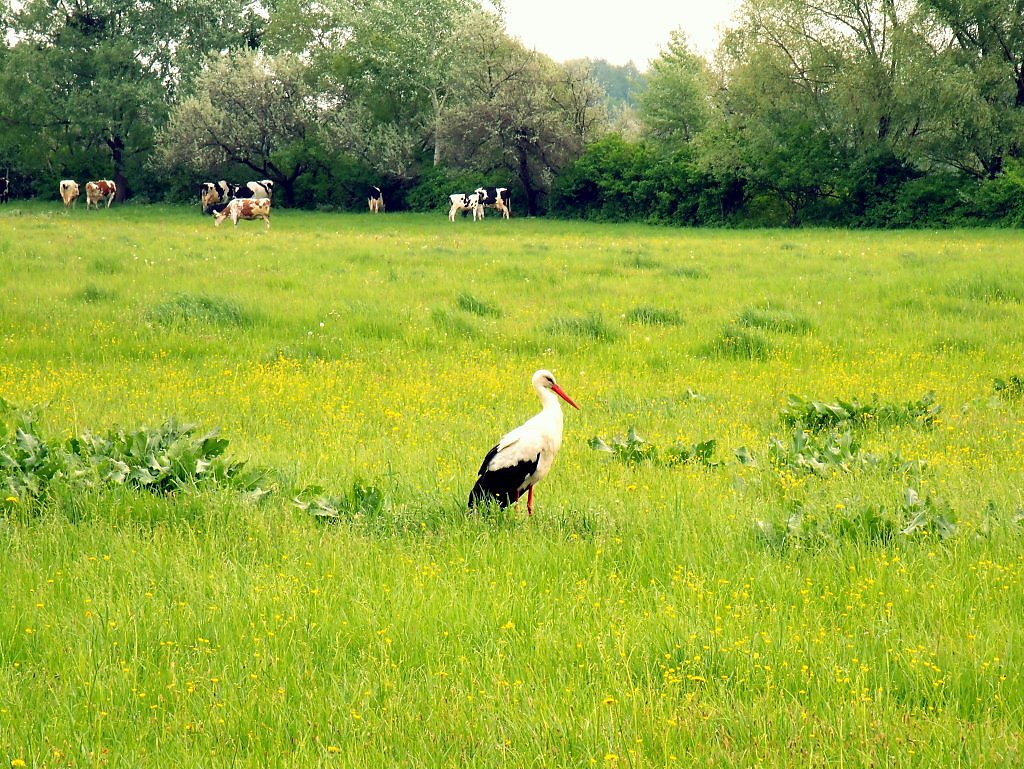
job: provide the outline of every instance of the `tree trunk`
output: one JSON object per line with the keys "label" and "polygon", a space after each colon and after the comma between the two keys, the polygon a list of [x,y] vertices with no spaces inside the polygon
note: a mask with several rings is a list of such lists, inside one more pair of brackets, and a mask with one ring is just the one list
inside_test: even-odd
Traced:
{"label": "tree trunk", "polygon": [[518,176],[526,194],[527,210],[527,216],[537,216],[538,208],[539,191],[534,188],[532,181],[532,177],[529,166],[529,159],[525,145],[520,145],[518,149]]}
{"label": "tree trunk", "polygon": [[115,200],[120,203],[126,200],[129,192],[127,180],[124,174],[123,163],[124,141],[118,136],[109,136],[106,142],[110,150],[114,170],[113,173],[113,180],[116,186]]}
{"label": "tree trunk", "polygon": [[441,164],[442,158],[442,144],[441,137],[442,121],[443,99],[439,99],[435,91],[430,94],[434,111],[434,131],[433,129],[434,139],[433,166],[437,167]]}
{"label": "tree trunk", "polygon": [[290,208],[294,207],[295,193],[295,178],[281,178],[279,184],[284,197],[284,201],[285,207]]}

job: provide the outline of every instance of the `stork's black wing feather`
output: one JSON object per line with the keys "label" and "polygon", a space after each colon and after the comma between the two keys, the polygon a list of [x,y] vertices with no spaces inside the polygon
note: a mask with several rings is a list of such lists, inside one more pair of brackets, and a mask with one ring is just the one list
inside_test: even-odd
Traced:
{"label": "stork's black wing feather", "polygon": [[520,488],[525,480],[536,471],[540,460],[540,453],[530,460],[525,460],[513,465],[494,470],[487,470],[487,466],[499,449],[496,445],[489,453],[482,464],[479,476],[469,496],[468,506],[471,510],[479,504],[488,500],[494,500],[503,508],[515,503],[519,499]]}

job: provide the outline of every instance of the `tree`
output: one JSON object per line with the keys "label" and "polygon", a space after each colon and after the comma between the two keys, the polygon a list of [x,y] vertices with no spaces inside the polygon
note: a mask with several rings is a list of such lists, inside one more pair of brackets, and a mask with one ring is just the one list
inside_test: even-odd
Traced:
{"label": "tree", "polygon": [[934,158],[977,176],[993,178],[1003,171],[1005,157],[1020,157],[1024,152],[1024,4],[1008,0],[921,0],[922,9],[943,33],[934,36],[932,76],[926,81],[930,105],[935,107],[933,132],[928,143],[928,152]]}
{"label": "tree", "polygon": [[310,167],[312,146],[319,140],[327,113],[306,77],[306,67],[296,56],[284,54],[271,58],[258,52],[243,50],[212,59],[197,81],[195,94],[176,105],[158,139],[157,162],[164,167],[184,166],[199,172],[205,172],[235,164],[247,167],[260,177],[272,179],[281,191],[287,205],[293,204],[295,180]]}
{"label": "tree", "polygon": [[344,8],[342,15],[348,19],[347,40],[335,52],[330,66],[333,77],[341,86],[349,103],[361,105],[364,114],[379,124],[400,124],[416,134],[423,147],[432,149],[432,163],[438,166],[444,158],[443,129],[449,113],[467,81],[476,76],[475,62],[465,56],[464,38],[468,30],[479,27],[489,30],[501,24],[499,18],[475,0],[449,0],[427,4],[420,0],[338,0]]}
{"label": "tree", "polygon": [[709,96],[709,79],[704,59],[690,51],[683,33],[677,30],[671,33],[668,45],[652,63],[646,79],[647,89],[638,96],[640,116],[645,125],[644,136],[663,148],[676,149],[690,142],[706,125],[710,109]]}
{"label": "tree", "polygon": [[477,169],[493,175],[505,173],[517,179],[526,197],[527,214],[534,215],[540,212],[541,196],[549,190],[555,175],[581,154],[587,143],[602,135],[607,125],[607,113],[603,91],[590,76],[589,69],[576,64],[560,65],[508,38],[500,28],[477,29],[468,38],[470,60],[476,62],[476,76],[468,80],[461,101],[449,116],[442,135],[452,150],[453,162],[460,167]]}
{"label": "tree", "polygon": [[790,222],[799,222],[801,210],[824,199],[850,202],[851,189],[874,170],[879,178],[912,162],[919,150],[926,111],[920,86],[909,78],[919,65],[924,33],[912,3],[895,0],[747,0],[741,11],[742,23],[726,36],[719,51],[715,117],[709,134],[701,139],[702,157],[710,166],[742,173],[752,194],[759,188],[773,192],[788,206]]}
{"label": "tree", "polygon": [[129,172],[139,170],[151,150],[154,127],[165,119],[168,101],[187,80],[208,48],[252,37],[260,19],[247,0],[147,0],[138,4],[119,0],[28,0],[0,17],[0,37],[14,41],[0,79],[0,122],[15,134],[22,164],[47,169],[49,176],[70,171],[96,175],[111,175],[116,180],[120,199],[129,194]]}

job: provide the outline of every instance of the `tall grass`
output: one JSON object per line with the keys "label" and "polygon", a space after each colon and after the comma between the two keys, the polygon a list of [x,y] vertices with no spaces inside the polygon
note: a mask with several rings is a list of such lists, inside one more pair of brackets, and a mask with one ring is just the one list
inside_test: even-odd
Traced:
{"label": "tall grass", "polygon": [[[992,386],[1020,375],[1022,305],[1008,296],[1020,249],[1016,232],[720,232],[525,220],[449,223],[444,216],[315,214],[282,210],[269,233],[258,225],[218,231],[198,211],[155,206],[60,214],[41,204],[0,218],[5,264],[0,276],[0,398],[21,405],[41,404],[37,428],[53,440],[180,420],[219,430],[231,457],[270,469],[276,482],[261,502],[217,483],[156,493],[54,476],[44,493],[0,499],[0,759],[12,766],[343,766],[347,767],[1010,766],[1020,762],[1024,688],[1018,656],[1022,644],[1021,401]],[[465,498],[486,449],[538,408],[528,377],[547,367],[583,409],[565,411],[565,443],[550,476],[538,487],[535,514],[466,515]],[[801,438],[783,418],[790,396],[899,405],[930,391],[941,408],[934,423],[845,424]],[[714,439],[716,463],[625,462],[589,447],[591,437],[624,434],[631,426],[659,449]]]}

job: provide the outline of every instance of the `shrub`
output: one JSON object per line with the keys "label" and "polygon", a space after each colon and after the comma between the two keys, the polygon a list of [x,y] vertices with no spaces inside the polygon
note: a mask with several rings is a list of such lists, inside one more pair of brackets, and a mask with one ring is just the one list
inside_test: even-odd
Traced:
{"label": "shrub", "polygon": [[678,312],[673,310],[666,310],[646,305],[633,308],[625,315],[628,322],[642,325],[663,326],[670,326],[679,325],[683,322],[682,318]]}
{"label": "shrub", "polygon": [[671,466],[676,466],[693,462],[709,468],[717,467],[721,463],[715,462],[713,458],[717,443],[714,438],[687,446],[681,443],[677,443],[663,450],[640,436],[632,425],[624,437],[617,436],[612,438],[609,445],[600,436],[593,436],[588,445],[595,450],[611,454],[617,459],[628,464],[650,463]]}
{"label": "shrub", "polygon": [[724,327],[718,337],[702,348],[702,354],[709,357],[729,358],[739,360],[763,360],[769,358],[773,353],[773,348],[771,342],[759,332],[745,329],[731,324]]}
{"label": "shrub", "polygon": [[551,334],[603,341],[614,339],[616,335],[614,329],[607,325],[600,314],[594,313],[584,317],[556,317],[549,325],[547,331]]}
{"label": "shrub", "polygon": [[502,316],[502,311],[497,307],[481,300],[477,299],[471,295],[463,293],[458,296],[456,303],[458,308],[464,311],[483,317],[492,317],[497,318]]}
{"label": "shrub", "polygon": [[250,325],[251,320],[240,306],[230,300],[187,294],[180,294],[155,306],[146,315],[151,322],[164,326],[185,325],[192,323],[242,327]]}
{"label": "shrub", "polygon": [[798,334],[808,333],[812,327],[810,321],[804,317],[785,311],[765,306],[761,308],[747,308],[740,313],[738,320],[739,325],[748,328],[757,328],[781,333]]}
{"label": "shrub", "polygon": [[809,400],[791,394],[780,415],[783,422],[788,425],[811,431],[822,431],[846,425],[857,426],[875,425],[882,426],[900,426],[905,425],[929,428],[934,426],[942,407],[936,403],[934,392],[928,392],[916,401],[909,401],[902,403],[884,403],[875,398],[871,402],[863,404],[858,400],[828,402]]}

